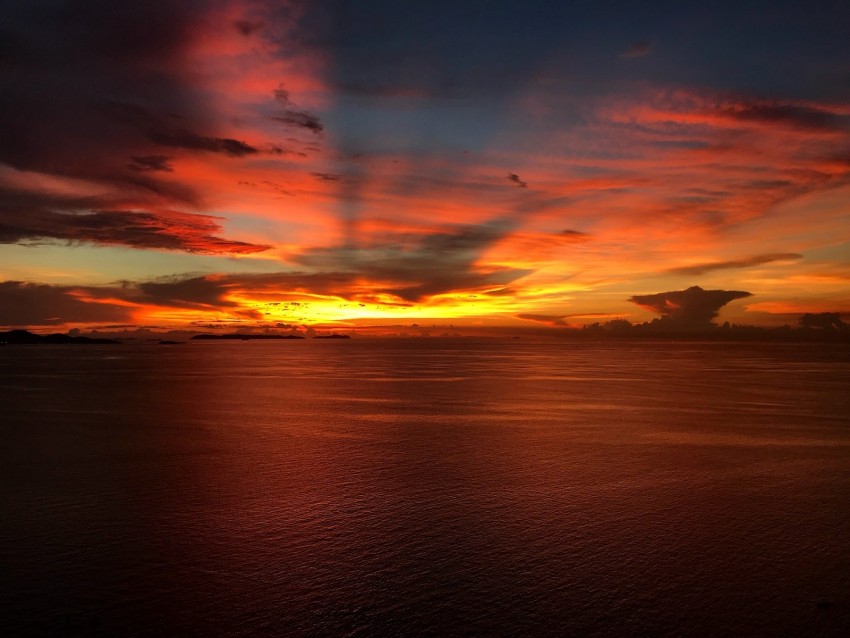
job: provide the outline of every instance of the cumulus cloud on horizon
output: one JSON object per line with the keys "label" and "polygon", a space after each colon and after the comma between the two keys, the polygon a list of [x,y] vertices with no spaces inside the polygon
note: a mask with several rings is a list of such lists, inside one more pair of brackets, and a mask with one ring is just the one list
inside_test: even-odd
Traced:
{"label": "cumulus cloud on horizon", "polygon": [[644,295],[634,295],[628,300],[638,305],[661,315],[660,321],[664,322],[671,327],[686,329],[696,329],[710,327],[713,321],[718,315],[720,309],[731,301],[752,296],[752,293],[744,291],[705,290],[698,286],[694,286],[685,290],[673,291]]}

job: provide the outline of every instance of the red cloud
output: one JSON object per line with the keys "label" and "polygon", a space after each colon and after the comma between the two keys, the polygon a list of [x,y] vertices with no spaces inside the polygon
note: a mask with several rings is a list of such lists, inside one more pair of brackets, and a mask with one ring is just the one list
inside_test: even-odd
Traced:
{"label": "red cloud", "polygon": [[46,210],[33,210],[25,217],[0,209],[0,243],[35,243],[50,241],[82,242],[109,245],[120,245],[136,248],[175,250],[201,254],[248,254],[267,250],[272,246],[225,239],[215,235],[222,230],[217,217],[168,211],[99,211],[83,213],[63,213]]}

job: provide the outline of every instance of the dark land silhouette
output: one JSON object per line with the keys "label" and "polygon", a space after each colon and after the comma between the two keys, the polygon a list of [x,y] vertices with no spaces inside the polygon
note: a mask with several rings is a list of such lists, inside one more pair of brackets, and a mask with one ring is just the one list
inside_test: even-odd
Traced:
{"label": "dark land silhouette", "polygon": [[[748,341],[831,342],[850,343],[850,323],[844,321],[839,312],[806,313],[800,316],[795,326],[766,327],[725,322],[719,325],[711,321],[711,315],[702,314],[697,320],[680,312],[679,315],[668,314],[643,323],[633,323],[625,319],[617,319],[589,324],[580,327],[553,327],[543,330],[533,330],[526,332],[529,336],[584,339],[674,339],[716,341]],[[72,334],[59,334],[39,335],[22,329],[0,332],[0,345],[13,344],[106,344],[139,343],[138,338],[122,338],[112,333],[112,338]],[[303,340],[311,337],[297,334],[268,332],[258,333],[192,334],[187,331],[179,335],[184,339],[199,341]],[[334,333],[312,336],[313,339],[350,339],[352,335]],[[164,338],[146,340],[161,345],[180,345],[188,342]],[[464,337],[454,332],[453,337]],[[518,339],[518,335],[508,335]]]}
{"label": "dark land silhouette", "polygon": [[113,344],[120,344],[121,342],[113,339],[103,338],[94,338],[82,336],[72,336],[65,334],[56,333],[48,335],[38,335],[22,329],[19,329],[6,332],[0,332],[0,344]]}
{"label": "dark land silhouette", "polygon": [[195,335],[190,339],[197,340],[275,340],[298,339],[304,339],[304,336],[289,334],[257,334],[243,333],[213,334],[206,333]]}

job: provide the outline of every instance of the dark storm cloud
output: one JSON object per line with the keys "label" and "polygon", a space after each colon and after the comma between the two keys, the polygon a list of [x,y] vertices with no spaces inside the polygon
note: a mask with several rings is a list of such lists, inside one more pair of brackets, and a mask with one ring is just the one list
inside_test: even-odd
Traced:
{"label": "dark storm cloud", "polygon": [[129,319],[130,313],[127,307],[104,303],[94,303],[78,298],[79,288],[55,286],[13,281],[0,282],[0,326],[16,327],[56,325],[68,322],[124,322]]}
{"label": "dark storm cloud", "polygon": [[709,327],[721,308],[733,300],[753,296],[747,291],[704,290],[696,285],[685,290],[666,292],[647,295],[635,295],[628,300],[661,315],[661,321],[672,327],[687,329],[695,329]]}
{"label": "dark storm cloud", "polygon": [[282,88],[280,88],[274,91],[274,96],[277,103],[282,107],[282,111],[277,115],[271,117],[270,119],[284,124],[290,126],[307,129],[317,134],[323,131],[324,126],[320,119],[315,115],[303,110],[297,109],[292,102],[288,91]]}
{"label": "dark storm cloud", "polygon": [[507,178],[512,182],[519,187],[523,188],[527,188],[528,186],[527,182],[523,181],[517,174],[511,173],[509,171]]}
{"label": "dark storm cloud", "polygon": [[29,244],[67,242],[128,246],[134,248],[175,250],[204,254],[247,254],[266,250],[270,246],[230,240],[217,236],[222,229],[218,218],[206,215],[161,211],[108,210],[109,201],[86,198],[76,199],[17,192],[0,189],[0,243],[24,243]]}
{"label": "dark storm cloud", "polygon": [[689,266],[671,269],[666,272],[677,275],[700,275],[717,270],[746,268],[778,261],[786,261],[802,259],[803,255],[795,253],[777,253],[771,254],[759,255],[742,259],[717,262],[711,262]]}

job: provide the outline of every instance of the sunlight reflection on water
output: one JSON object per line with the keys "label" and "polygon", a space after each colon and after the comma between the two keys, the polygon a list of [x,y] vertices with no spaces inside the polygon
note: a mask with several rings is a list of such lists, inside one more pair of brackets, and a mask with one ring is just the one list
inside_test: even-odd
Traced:
{"label": "sunlight reflection on water", "polygon": [[846,634],[850,626],[850,414],[847,408],[848,350],[829,345],[665,344],[641,342],[353,341],[192,344],[172,349],[136,346],[78,348],[65,346],[6,348],[0,355],[3,402],[3,556],[2,621],[11,633],[121,634],[168,633],[331,635],[423,634],[651,635]]}

